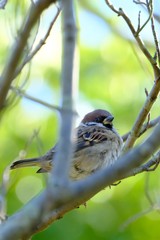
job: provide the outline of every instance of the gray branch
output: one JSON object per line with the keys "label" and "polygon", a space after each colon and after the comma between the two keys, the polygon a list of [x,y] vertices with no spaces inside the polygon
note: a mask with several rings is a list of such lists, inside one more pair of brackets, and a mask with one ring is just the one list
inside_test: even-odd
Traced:
{"label": "gray branch", "polygon": [[7,5],[8,0],[1,0],[0,3],[0,9],[5,9],[6,3]]}
{"label": "gray branch", "polygon": [[105,0],[106,3],[109,8],[114,12],[123,18],[127,24],[137,43],[143,53],[150,63],[152,67],[154,72],[155,78],[154,84],[149,94],[148,95],[146,100],[139,113],[137,118],[127,139],[124,147],[124,151],[126,151],[132,148],[141,131],[141,128],[145,120],[151,109],[157,98],[158,94],[160,90],[160,70],[155,59],[151,55],[150,53],[143,42],[143,41],[139,35],[139,31],[137,32],[134,27],[130,19],[127,15],[123,10],[122,8],[116,9],[110,0]]}
{"label": "gray branch", "polygon": [[16,40],[13,46],[10,51],[10,55],[4,67],[0,80],[0,111],[4,108],[7,95],[11,84],[13,79],[14,79],[14,75],[20,59],[22,55],[27,42],[31,31],[36,22],[39,18],[42,12],[47,8],[54,2],[50,0],[40,0],[35,2],[37,3],[35,5],[32,1],[32,3],[28,13],[24,22],[21,29],[20,30]]}
{"label": "gray branch", "polygon": [[54,176],[50,179],[52,183],[50,187],[54,192],[54,196],[60,196],[55,191],[60,191],[64,193],[64,198],[68,194],[67,183],[69,180],[68,176],[69,174],[70,159],[72,158],[72,151],[73,153],[72,146],[73,132],[75,116],[75,109],[74,104],[77,91],[77,87],[78,73],[76,63],[76,24],[75,20],[74,11],[73,0],[62,0],[62,23],[63,39],[62,70],[61,82],[62,88],[62,103],[61,120],[60,139],[58,145],[58,150],[54,159],[54,166],[52,174]]}
{"label": "gray branch", "polygon": [[[72,156],[72,133],[74,122],[74,92],[76,88],[77,82],[75,71],[76,69],[75,59],[76,35],[76,29],[75,20],[73,12],[73,0],[62,0],[63,16],[63,36],[62,89],[61,127],[60,134],[60,140],[57,154],[54,159],[55,167],[52,172],[46,189],[41,194],[30,201],[24,207],[1,224],[0,229],[0,240],[9,240],[26,239],[30,237],[36,232],[45,228],[52,222],[65,213],[85,202],[101,190],[115,182],[125,178],[127,176],[134,175],[133,169],[140,169],[144,170],[145,163],[147,159],[152,158],[153,154],[160,148],[160,123],[156,126],[152,133],[146,141],[140,145],[129,151],[119,158],[113,166],[99,171],[85,179],[80,181],[69,182],[68,176],[70,160]],[[44,0],[40,0],[36,9],[32,6],[32,10],[27,20],[28,21],[32,21],[27,25],[28,34],[24,33],[25,25],[21,32],[20,37],[25,36],[26,40],[20,38],[15,46],[2,75],[2,83],[0,93],[0,107],[1,109],[4,104],[11,82],[12,77],[14,76],[17,65],[12,61],[16,59],[11,55],[18,53],[18,59],[20,59],[23,50],[31,29],[42,11],[49,5],[51,1]],[[156,78],[155,87],[148,96],[144,110],[148,112],[153,103],[154,102],[160,88],[160,78]],[[7,68],[11,67],[11,73],[6,73]],[[123,16],[123,11],[116,11]],[[153,164],[148,162],[148,166],[152,166]],[[143,121],[141,121],[139,127],[141,127]],[[3,97],[1,94],[4,91]]]}
{"label": "gray branch", "polygon": [[160,146],[160,124],[154,130],[148,139],[143,143],[137,147],[131,150],[117,160],[116,164],[106,169],[104,169],[87,178],[87,179],[71,183],[70,186],[72,190],[68,196],[68,198],[63,199],[64,195],[60,191],[59,199],[62,199],[57,202],[57,197],[56,200],[48,189],[32,200],[24,207],[18,212],[14,215],[9,218],[6,222],[1,224],[0,229],[1,235],[0,240],[19,239],[26,239],[36,232],[38,228],[43,228],[43,226],[47,226],[47,220],[50,221],[49,217],[52,211],[60,215],[60,212],[67,212],[85,202],[93,196],[94,194],[115,182],[124,178],[132,169],[136,169],[141,165],[157,151]]}

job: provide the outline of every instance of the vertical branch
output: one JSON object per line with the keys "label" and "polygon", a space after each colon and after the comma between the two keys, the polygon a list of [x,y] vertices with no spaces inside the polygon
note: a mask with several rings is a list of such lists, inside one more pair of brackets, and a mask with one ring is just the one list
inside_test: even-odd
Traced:
{"label": "vertical branch", "polygon": [[69,162],[72,156],[72,134],[74,122],[74,106],[75,98],[77,90],[77,78],[78,74],[77,73],[76,58],[75,53],[76,55],[76,24],[74,15],[73,0],[62,0],[62,25],[63,41],[62,64],[62,74],[61,78],[62,84],[62,104],[61,119],[61,123],[60,140],[58,146],[58,151],[56,156],[54,159],[55,166],[53,170],[54,180],[54,186],[65,186],[68,180],[69,166]]}
{"label": "vertical branch", "polygon": [[22,55],[27,42],[30,35],[30,33],[33,27],[43,11],[44,10],[50,5],[54,2],[50,0],[40,0],[35,3],[32,2],[30,9],[23,24],[21,30],[20,28],[19,34],[11,50],[10,51],[10,55],[7,62],[6,63],[0,78],[0,110],[4,108],[6,98],[14,75],[20,59]]}
{"label": "vertical branch", "polygon": [[7,167],[4,171],[2,178],[2,183],[0,185],[0,224],[4,221],[6,220],[6,196],[9,180],[9,168]]}
{"label": "vertical branch", "polygon": [[156,53],[158,61],[158,66],[160,66],[160,52],[159,43],[157,35],[155,28],[154,18],[153,13],[153,4],[152,0],[150,2],[150,4],[148,3],[147,5],[149,10],[149,5],[150,5],[150,9],[151,9],[150,11],[152,12],[151,21],[151,27],[154,40],[156,49]]}
{"label": "vertical branch", "polygon": [[[146,47],[141,38],[139,34],[146,25],[148,22],[152,17],[153,8],[148,8],[149,10],[149,16],[144,24],[140,28],[140,19],[139,19],[137,32],[135,29],[130,19],[127,15],[123,10],[124,9],[120,8],[117,10],[111,2],[110,0],[105,0],[106,3],[109,8],[114,12],[123,18],[127,24],[137,43],[141,50],[148,60],[152,66],[155,77],[155,81],[153,86],[149,94],[148,95],[146,100],[138,115],[138,116],[133,126],[130,134],[126,142],[124,147],[124,151],[126,151],[133,147],[134,144],[141,131],[141,128],[154,103],[156,100],[160,90],[160,69],[157,63],[156,59],[154,59]],[[150,3],[147,1],[148,7]],[[138,3],[136,1],[134,1],[134,2]],[[139,4],[140,2],[138,1]],[[153,32],[153,27],[152,30]]]}

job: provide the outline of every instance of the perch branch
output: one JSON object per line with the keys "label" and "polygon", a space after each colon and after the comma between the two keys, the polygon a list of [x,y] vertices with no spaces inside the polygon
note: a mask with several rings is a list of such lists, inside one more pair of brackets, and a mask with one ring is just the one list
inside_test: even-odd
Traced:
{"label": "perch branch", "polygon": [[46,224],[45,220],[48,218],[53,210],[56,215],[56,210],[60,218],[62,211],[67,212],[85,202],[93,196],[99,191],[110,185],[115,182],[124,178],[128,173],[142,165],[147,159],[153,156],[154,152],[156,152],[160,146],[160,125],[157,125],[149,137],[145,142],[133,149],[128,152],[124,155],[120,157],[118,161],[112,166],[105,169],[99,171],[94,174],[83,180],[70,183],[70,187],[72,188],[72,192],[67,200],[62,198],[58,203],[50,193],[50,191],[46,190],[26,204],[21,210],[12,216],[7,219],[6,222],[2,223],[0,227],[1,236],[1,240],[7,240],[11,239],[15,240],[20,239],[25,236],[26,238],[31,236],[37,230],[38,226],[43,227],[41,224]]}
{"label": "perch branch", "polygon": [[[68,205],[65,204],[59,208],[50,212],[49,214],[45,216],[41,223],[39,224],[35,230],[34,234],[45,229],[51,224],[58,219],[62,218],[63,217],[65,213],[74,209],[77,208],[77,205],[70,204]],[[157,154],[146,163],[139,167],[132,170],[126,174],[124,175],[122,179],[123,179],[134,176],[143,172],[149,171],[152,170],[153,172],[160,162],[160,152],[157,153]],[[150,167],[155,166],[152,168]]]}

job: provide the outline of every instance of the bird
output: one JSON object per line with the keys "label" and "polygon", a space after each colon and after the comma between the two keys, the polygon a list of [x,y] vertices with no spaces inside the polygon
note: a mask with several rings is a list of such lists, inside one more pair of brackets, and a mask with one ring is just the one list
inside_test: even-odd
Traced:
{"label": "bird", "polygon": [[[82,179],[90,175],[99,170],[110,166],[116,162],[121,152],[123,144],[123,140],[116,130],[113,125],[113,121],[114,117],[111,113],[105,110],[101,109],[97,109],[93,111],[86,114],[82,120],[77,128],[75,128],[74,133],[73,143],[74,147],[73,157],[71,161],[71,164],[69,172],[69,178],[74,181]],[[10,169],[14,169],[24,167],[36,166],[40,167],[37,173],[50,172],[54,164],[54,156],[57,150],[57,144],[50,149],[47,153],[41,156],[36,158],[24,159],[15,161],[11,164]]]}

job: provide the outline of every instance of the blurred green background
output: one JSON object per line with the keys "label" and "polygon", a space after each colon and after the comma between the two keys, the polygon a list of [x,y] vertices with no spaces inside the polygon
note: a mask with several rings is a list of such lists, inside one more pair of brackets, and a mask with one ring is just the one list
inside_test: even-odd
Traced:
{"label": "blurred green background", "polygon": [[[78,25],[78,45],[80,56],[80,72],[79,93],[76,104],[79,115],[77,125],[85,113],[96,108],[108,109],[115,117],[115,126],[122,135],[130,130],[146,98],[145,93],[145,87],[148,91],[152,88],[154,79],[150,66],[136,45],[124,21],[109,10],[104,1],[81,1],[75,2]],[[80,240],[91,239],[107,240],[108,239],[115,240],[127,239],[134,240],[151,239],[155,240],[160,238],[159,226],[160,222],[160,215],[158,211],[160,207],[160,177],[159,168],[154,172],[146,173],[124,180],[117,187],[107,188],[99,193],[88,202],[86,208],[82,206],[65,215],[62,219],[58,220],[46,230],[33,236],[33,240],[50,239]],[[34,102],[11,93],[9,99],[9,105],[1,115],[0,134],[1,138],[0,151],[0,173],[2,178],[4,169],[14,160],[23,156],[30,157],[41,155],[57,142],[59,122],[58,114]],[[29,65],[28,64],[20,75],[14,82],[14,86],[23,86],[27,93],[44,101],[57,105],[61,103],[60,77],[61,71],[61,26],[59,18],[55,24],[48,40]],[[11,172],[7,195],[7,213],[11,215],[44,188],[47,176],[43,174],[36,174],[36,168],[26,168]],[[5,10],[1,10],[0,15],[1,26],[0,37],[0,68],[2,71],[18,30],[28,9],[30,1],[14,1],[8,3]],[[55,5],[44,13],[40,22],[39,31],[34,46],[43,36],[56,10]],[[124,8],[136,27],[138,13],[140,6],[135,4],[131,1],[118,1],[119,5]],[[142,33],[142,37],[153,56],[155,51],[149,24],[146,28]],[[159,98],[151,111],[151,119],[159,115]],[[142,214],[152,207],[147,198],[148,193],[151,197],[155,205],[148,214]],[[28,49],[32,44],[38,28],[38,23],[28,44]],[[147,18],[146,12],[142,10],[142,22]],[[155,1],[155,11],[160,7],[158,1]],[[141,216],[136,219],[137,213]],[[148,137],[146,133],[143,138]],[[117,5],[117,1],[112,1]]]}

